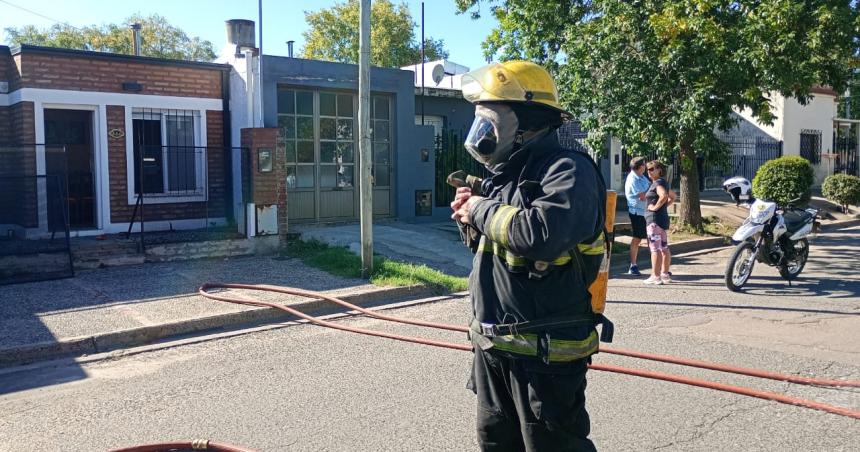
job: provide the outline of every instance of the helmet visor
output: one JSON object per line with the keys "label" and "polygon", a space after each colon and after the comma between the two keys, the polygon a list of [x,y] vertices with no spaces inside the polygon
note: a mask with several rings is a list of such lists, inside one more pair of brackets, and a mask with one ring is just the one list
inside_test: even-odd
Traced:
{"label": "helmet visor", "polygon": [[461,87],[464,98],[468,101],[473,103],[477,101],[519,101],[526,100],[526,92],[511,72],[499,63],[493,63],[483,67],[467,73],[462,76]]}

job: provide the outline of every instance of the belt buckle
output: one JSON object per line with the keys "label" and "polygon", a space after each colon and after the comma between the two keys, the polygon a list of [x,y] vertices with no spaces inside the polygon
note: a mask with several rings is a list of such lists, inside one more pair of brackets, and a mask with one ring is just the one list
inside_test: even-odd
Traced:
{"label": "belt buckle", "polygon": [[482,335],[491,337],[496,336],[497,336],[497,330],[495,325],[493,324],[480,322],[481,333]]}

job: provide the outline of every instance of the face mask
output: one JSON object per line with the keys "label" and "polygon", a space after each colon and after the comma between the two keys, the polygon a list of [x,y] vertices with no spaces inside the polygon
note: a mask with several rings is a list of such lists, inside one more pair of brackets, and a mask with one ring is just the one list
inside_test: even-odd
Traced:
{"label": "face mask", "polygon": [[518,122],[516,115],[510,107],[502,104],[476,105],[475,119],[464,143],[467,150],[475,159],[483,164],[492,171],[509,158],[513,149],[517,134]]}

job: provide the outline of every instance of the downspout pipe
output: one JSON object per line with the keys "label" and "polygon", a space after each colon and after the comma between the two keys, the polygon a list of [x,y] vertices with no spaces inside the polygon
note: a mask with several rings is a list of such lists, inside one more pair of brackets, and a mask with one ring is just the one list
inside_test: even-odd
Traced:
{"label": "downspout pipe", "polygon": [[233,155],[234,149],[232,145],[232,128],[230,106],[230,69],[221,71],[222,122],[222,145],[224,149],[224,157],[225,197],[226,217],[228,222],[235,222],[233,187]]}

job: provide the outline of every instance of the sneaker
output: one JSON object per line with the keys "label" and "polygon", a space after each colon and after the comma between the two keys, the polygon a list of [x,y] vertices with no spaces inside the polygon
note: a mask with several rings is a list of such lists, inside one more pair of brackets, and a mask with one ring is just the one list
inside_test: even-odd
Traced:
{"label": "sneaker", "polygon": [[644,280],[644,284],[653,285],[662,285],[664,284],[662,279],[658,277],[656,277],[652,275],[648,279]]}
{"label": "sneaker", "polygon": [[641,274],[636,264],[631,264],[627,273],[627,274],[632,275],[640,276]]}
{"label": "sneaker", "polygon": [[672,282],[671,273],[662,273],[660,277],[661,281],[665,284],[667,284]]}

